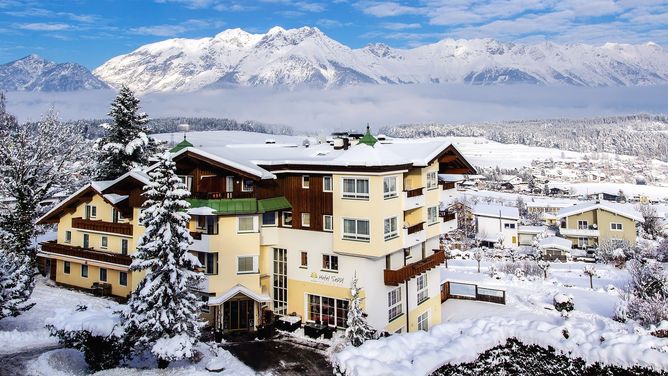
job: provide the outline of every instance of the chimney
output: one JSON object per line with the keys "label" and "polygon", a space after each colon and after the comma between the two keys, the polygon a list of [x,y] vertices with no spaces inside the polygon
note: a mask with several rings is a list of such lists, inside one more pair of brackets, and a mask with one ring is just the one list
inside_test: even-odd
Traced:
{"label": "chimney", "polygon": [[333,140],[333,146],[335,150],[339,150],[344,148],[344,139],[340,137],[338,137]]}
{"label": "chimney", "polygon": [[347,151],[350,146],[350,142],[349,138],[345,137],[347,138],[343,138],[343,149]]}

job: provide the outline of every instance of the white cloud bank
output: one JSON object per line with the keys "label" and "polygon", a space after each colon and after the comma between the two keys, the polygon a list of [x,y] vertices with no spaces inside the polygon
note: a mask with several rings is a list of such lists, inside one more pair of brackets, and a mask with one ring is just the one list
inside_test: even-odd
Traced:
{"label": "white cloud bank", "polygon": [[[401,85],[379,85],[354,87],[332,90],[308,90],[282,91],[260,88],[245,88],[187,93],[149,94],[141,98],[143,109],[152,117],[179,116],[208,117],[224,117],[239,120],[253,120],[266,123],[288,125],[301,130],[316,131],[338,129],[360,129],[368,122],[376,129],[382,126],[404,123],[454,122],[535,119],[563,117],[578,118],[636,113],[668,113],[668,103],[665,98],[668,87],[613,87],[597,88],[526,86]],[[54,106],[63,119],[104,118],[115,93],[111,91],[88,91],[66,93],[37,93],[19,92],[7,94],[8,109],[23,121],[38,119],[50,106]]]}

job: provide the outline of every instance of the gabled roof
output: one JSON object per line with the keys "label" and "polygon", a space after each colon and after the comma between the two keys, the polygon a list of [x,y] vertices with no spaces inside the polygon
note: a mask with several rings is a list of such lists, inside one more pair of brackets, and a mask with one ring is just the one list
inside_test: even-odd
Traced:
{"label": "gabled roof", "polygon": [[240,284],[237,284],[226,292],[218,297],[210,298],[208,302],[210,306],[223,304],[225,302],[239,294],[241,294],[257,302],[268,302],[272,299],[268,295],[260,294],[254,292],[248,288]]}
{"label": "gabled roof", "polygon": [[519,212],[516,207],[512,207],[496,205],[482,204],[478,204],[473,207],[473,215],[480,216],[498,218],[519,220]]}
{"label": "gabled roof", "polygon": [[583,203],[561,209],[555,218],[559,219],[598,209],[604,210],[639,222],[644,222],[642,215],[632,207],[629,205],[612,203],[602,202],[591,202],[587,203]]}
{"label": "gabled roof", "polygon": [[557,249],[565,251],[571,251],[572,246],[572,242],[566,239],[560,237],[553,236],[540,239],[538,243],[539,248],[546,249],[550,248]]}
{"label": "gabled roof", "polygon": [[[272,179],[276,177],[275,175],[251,162],[247,161],[232,160],[232,155],[228,158],[224,157],[221,152],[213,153],[198,148],[190,147],[186,147],[172,155],[172,159],[175,161],[187,156],[193,157],[218,166],[221,168],[236,171],[243,175],[261,179]],[[231,154],[235,151],[231,149],[225,151]]]}

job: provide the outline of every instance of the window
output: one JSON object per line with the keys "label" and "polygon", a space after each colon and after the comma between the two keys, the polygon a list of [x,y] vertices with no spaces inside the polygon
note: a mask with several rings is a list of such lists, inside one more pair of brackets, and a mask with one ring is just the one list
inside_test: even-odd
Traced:
{"label": "window", "polygon": [[244,216],[242,217],[238,217],[238,232],[252,232],[254,229],[254,217],[252,216]]}
{"label": "window", "polygon": [[308,294],[308,320],[312,321],[321,322],[322,324],[339,327],[347,327],[347,315],[349,307],[349,304],[347,300],[338,299]]}
{"label": "window", "polygon": [[242,191],[245,192],[252,192],[253,190],[253,181],[251,180],[244,179],[243,182],[242,187]]}
{"label": "window", "polygon": [[578,220],[577,225],[578,225],[578,229],[588,229],[588,221],[582,220]]}
{"label": "window", "polygon": [[217,253],[212,253],[198,252],[197,255],[198,260],[202,266],[203,272],[206,274],[217,274]]}
{"label": "window", "polygon": [[292,212],[283,212],[282,221],[284,227],[292,227]]}
{"label": "window", "polygon": [[116,208],[112,208],[112,220],[114,223],[118,223],[120,221],[124,219],[124,218],[121,213]]}
{"label": "window", "polygon": [[331,271],[338,271],[339,268],[338,263],[338,256],[334,255],[323,255],[322,269],[324,270]]}
{"label": "window", "polygon": [[344,219],[344,224],[343,239],[354,240],[369,241],[370,237],[369,226],[369,220],[349,219]]}
{"label": "window", "polygon": [[418,304],[422,303],[428,299],[428,293],[427,274],[422,274],[417,277],[416,283],[417,285],[417,300]]}
{"label": "window", "polygon": [[436,206],[432,206],[434,207],[430,207],[427,209],[428,215],[428,224],[434,224],[438,222],[438,207]]}
{"label": "window", "polygon": [[257,273],[257,256],[237,256],[237,273],[240,274],[253,273]]}
{"label": "window", "polygon": [[393,320],[402,315],[402,311],[401,294],[401,287],[399,287],[389,292],[388,293],[388,309],[389,321]]}
{"label": "window", "polygon": [[392,217],[390,218],[386,218],[384,221],[384,238],[386,241],[397,237],[398,235],[397,221],[397,217]]}
{"label": "window", "polygon": [[301,216],[301,226],[304,227],[310,227],[310,213],[302,213]]}
{"label": "window", "polygon": [[121,272],[123,271],[119,272],[119,284],[123,286],[127,286],[128,284],[128,276],[127,272]]}
{"label": "window", "polygon": [[428,331],[428,315],[429,311],[425,312],[419,316],[418,315],[417,324],[418,330]]}
{"label": "window", "polygon": [[90,244],[90,238],[89,234],[83,234],[83,248],[89,248]]}
{"label": "window", "polygon": [[578,247],[582,248],[586,248],[588,246],[589,242],[588,243],[588,238],[583,237],[579,237],[581,238],[578,238]]}
{"label": "window", "polygon": [[276,226],[277,224],[277,212],[264,212],[262,216],[262,225],[265,226]]}
{"label": "window", "polygon": [[515,229],[516,225],[513,223],[504,223],[504,228],[507,229]]}
{"label": "window", "polygon": [[64,274],[70,274],[71,270],[71,266],[70,262],[66,261],[65,260],[63,264],[64,268],[64,271],[63,269]]}
{"label": "window", "polygon": [[88,278],[88,265],[81,264],[81,277],[86,278]]}
{"label": "window", "polygon": [[323,230],[326,231],[333,231],[333,216],[331,215],[323,215]]}
{"label": "window", "polygon": [[108,246],[108,237],[106,236],[102,236],[101,239],[101,248],[106,249]]}
{"label": "window", "polygon": [[388,177],[384,177],[383,182],[383,186],[384,198],[386,199],[393,198],[398,196],[397,191],[397,180],[396,176],[390,176]]}
{"label": "window", "polygon": [[99,280],[103,282],[106,282],[107,280],[107,269],[103,268],[100,268],[99,271]]}
{"label": "window", "polygon": [[65,231],[65,238],[64,242],[67,243],[71,243],[72,239],[72,232],[70,231]]}
{"label": "window", "polygon": [[283,248],[273,248],[273,309],[276,314],[283,315],[287,315],[288,289],[287,265],[288,263],[287,250]]}
{"label": "window", "polygon": [[193,177],[188,175],[180,175],[178,176],[183,184],[185,184],[187,190],[190,191],[192,190],[192,185]]}
{"label": "window", "polygon": [[86,205],[85,208],[85,217],[86,219],[95,218],[97,213],[96,212],[96,206],[90,205]]}
{"label": "window", "polygon": [[323,192],[332,192],[333,188],[332,183],[332,177],[330,176],[324,176],[323,179]]}
{"label": "window", "polygon": [[208,313],[210,310],[208,303],[209,299],[209,296],[205,295],[202,295],[201,298],[202,303],[201,306],[201,312]]}
{"label": "window", "polygon": [[197,218],[197,229],[206,229],[206,217],[203,215],[198,215]]}
{"label": "window", "polygon": [[369,179],[345,178],[343,180],[343,198],[365,199],[369,198]]}
{"label": "window", "polygon": [[623,226],[622,223],[611,223],[611,230],[619,231],[623,230]]}
{"label": "window", "polygon": [[303,267],[307,267],[308,265],[308,253],[305,251],[301,251],[301,261],[300,266]]}
{"label": "window", "polygon": [[427,175],[427,189],[434,189],[438,187],[438,181],[437,172],[428,172]]}
{"label": "window", "polygon": [[121,251],[123,255],[127,255],[128,253],[128,240],[126,239],[122,239],[121,242]]}
{"label": "window", "polygon": [[308,189],[310,186],[310,176],[306,175],[302,176],[302,188],[304,188]]}

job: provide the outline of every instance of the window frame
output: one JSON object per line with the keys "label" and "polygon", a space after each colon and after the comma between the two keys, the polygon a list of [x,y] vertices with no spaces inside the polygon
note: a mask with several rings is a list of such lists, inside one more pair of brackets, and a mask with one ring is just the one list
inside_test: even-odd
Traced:
{"label": "window frame", "polygon": [[[365,200],[370,200],[370,190],[371,192],[370,180],[369,178],[357,177],[342,177],[342,188],[341,192],[342,196],[342,199]],[[355,192],[346,192],[346,180],[350,180],[354,181]],[[365,193],[360,193],[358,190],[359,187],[358,182],[366,182],[367,192]]]}
{"label": "window frame", "polygon": [[80,273],[81,277],[87,279],[89,276],[89,269],[88,265],[84,264],[81,264]]}
{"label": "window frame", "polygon": [[438,188],[438,172],[432,171],[434,172],[427,172],[426,176],[427,178],[427,190],[432,190]]}
{"label": "window frame", "polygon": [[301,180],[303,189],[309,189],[310,187],[310,175],[302,175]]}
{"label": "window frame", "polygon": [[107,249],[108,247],[108,240],[109,242],[108,236],[101,236],[101,246],[100,244],[101,249]]}
{"label": "window frame", "polygon": [[[276,211],[270,211],[262,214],[262,226],[265,227],[276,227],[278,224],[278,212]],[[274,219],[273,223],[265,223],[265,215],[270,214],[273,213],[274,217]]]}
{"label": "window frame", "polygon": [[[119,285],[124,286],[128,286],[128,273],[124,271],[120,271],[119,274]],[[125,283],[123,283],[123,279],[125,279]],[[124,277],[126,278],[123,278]]]}
{"label": "window frame", "polygon": [[[293,224],[293,212],[291,211],[283,211],[281,214],[281,223],[283,227],[293,227],[292,222]],[[290,219],[290,223],[288,224],[286,224],[286,215],[289,215]]]}
{"label": "window frame", "polygon": [[72,231],[68,230],[66,231],[65,232],[65,236],[64,243],[70,244],[72,241]]}
{"label": "window frame", "polygon": [[[310,219],[310,213],[306,212],[304,212],[300,214],[301,218],[301,227],[305,227],[309,228],[311,227],[310,224],[311,224]],[[305,222],[305,218],[308,218],[307,222],[306,220]]]}
{"label": "window frame", "polygon": [[[330,254],[322,254],[322,262],[321,269],[322,271],[338,273],[339,269],[339,262],[338,255]],[[332,267],[335,266],[335,268]],[[326,265],[328,264],[329,266]]]}
{"label": "window frame", "polygon": [[[586,220],[578,220],[577,223],[577,229],[589,229],[589,222]],[[582,225],[584,222],[584,227],[582,227]]]}
{"label": "window frame", "polygon": [[70,275],[71,273],[71,262],[67,261],[63,261],[63,273],[66,274]]}
{"label": "window frame", "polygon": [[[251,233],[256,232],[255,225],[255,216],[238,216],[237,219],[237,233]],[[242,230],[241,226],[242,222],[242,218],[244,220],[249,220],[250,218],[250,225],[251,223],[250,229],[244,229]]]}
{"label": "window frame", "polygon": [[[100,266],[99,271],[99,280],[102,282],[107,282],[108,280],[108,273],[106,268],[101,268]],[[103,279],[103,275],[104,273],[104,277]]]}
{"label": "window frame", "polygon": [[[429,225],[433,225],[438,223],[438,206],[427,207],[427,224]],[[433,218],[431,218],[431,217],[433,213]]]}
{"label": "window frame", "polygon": [[[611,222],[610,225],[610,230],[613,231],[623,231],[623,224],[619,222]],[[619,226],[616,226],[617,225]]]}
{"label": "window frame", "polygon": [[428,280],[427,273],[424,273],[417,276],[416,283],[416,291],[417,303],[418,305],[428,300],[429,300],[428,284]]}
{"label": "window frame", "polygon": [[[398,227],[398,218],[399,217],[395,216],[393,217],[389,217],[384,219],[384,224],[383,228],[384,232],[384,240],[387,241],[397,238],[399,236]],[[388,233],[387,230],[388,220],[390,226],[390,230]],[[394,230],[392,230],[392,223],[394,219]]]}
{"label": "window frame", "polygon": [[427,310],[417,317],[417,326],[418,330],[428,331],[429,329],[429,311]]}
{"label": "window frame", "polygon": [[[334,220],[333,215],[329,214],[324,214],[323,217],[323,231],[332,232],[333,232],[333,228]],[[329,219],[330,228],[326,226],[328,217]]]}
{"label": "window frame", "polygon": [[402,290],[401,285],[387,292],[388,312],[388,322],[391,322],[403,315],[403,304],[401,290]]}
{"label": "window frame", "polygon": [[504,223],[504,229],[516,229],[516,227],[515,223]]}
{"label": "window frame", "polygon": [[308,266],[308,252],[306,251],[301,251],[300,254],[300,267],[303,268],[307,268]]}
{"label": "window frame", "polygon": [[[241,255],[236,257],[236,274],[238,275],[255,274],[259,273],[258,256],[254,255]],[[245,271],[247,270],[241,271],[240,268],[241,264],[240,263],[241,259],[247,259],[250,258],[251,260],[251,270]]]}
{"label": "window frame", "polygon": [[[383,179],[383,196],[385,200],[396,198],[398,197],[397,180],[397,176],[385,176]],[[389,181],[387,180],[392,180],[394,184],[394,188],[395,189],[386,191],[386,181]]]}
{"label": "window frame", "polygon": [[[371,229],[370,228],[370,220],[366,219],[350,218],[342,218],[342,240],[348,240],[357,241],[370,242]],[[346,221],[355,221],[355,233],[346,233]],[[367,224],[368,234],[360,234],[358,231],[359,226],[359,222],[366,222]]]}
{"label": "window frame", "polygon": [[332,176],[323,176],[323,192],[333,192],[333,180]]}
{"label": "window frame", "polygon": [[[241,192],[253,192],[254,188],[254,181],[250,179],[242,179],[241,186]],[[251,183],[250,184],[250,187],[247,186],[247,182]]]}
{"label": "window frame", "polygon": [[121,254],[126,255],[129,253],[129,243],[128,239],[121,239]]}

